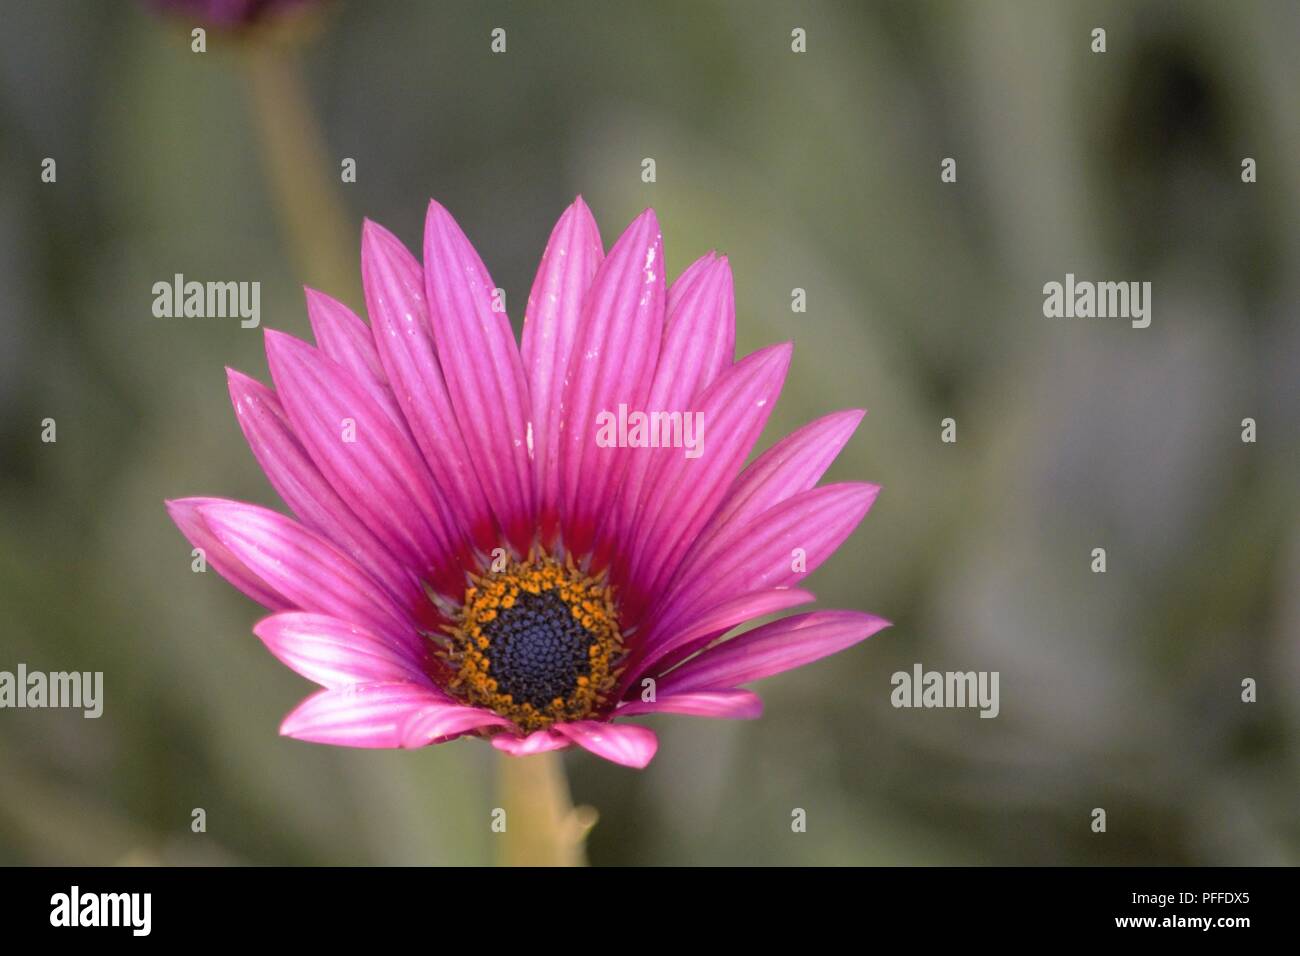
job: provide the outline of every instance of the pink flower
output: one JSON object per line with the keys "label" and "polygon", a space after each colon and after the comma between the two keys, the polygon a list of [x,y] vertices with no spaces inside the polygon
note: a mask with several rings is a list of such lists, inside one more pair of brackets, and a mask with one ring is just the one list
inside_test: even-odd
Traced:
{"label": "pink flower", "polygon": [[562,215],[551,236],[527,304],[521,348],[480,258],[449,213],[434,201],[426,219],[423,267],[392,234],[368,221],[363,231],[362,268],[369,325],[327,295],[306,291],[316,346],[268,329],[265,342],[274,390],[232,370],[228,382],[237,416],[256,458],[297,520],[254,505],[213,498],[168,501],[173,520],[220,574],[273,612],[253,629],[279,660],[322,687],[285,718],[280,733],[320,743],[366,747],[417,747],[471,733],[516,756],[577,745],[617,763],[643,768],[658,747],[653,731],[620,719],[654,712],[743,719],[759,717],[762,701],[742,685],[816,660],[867,638],[888,622],[854,611],[817,611],[786,617],[724,640],[740,625],[814,600],[797,585],[831,555],[865,515],[880,489],[872,484],[816,484],[863,417],[860,409],[834,413],[800,428],[744,467],[783,385],[792,346],[770,345],[734,363],[734,301],[729,262],[710,252],[666,288],[661,235],[653,210],[640,214],[605,256],[595,220],[579,197]]}

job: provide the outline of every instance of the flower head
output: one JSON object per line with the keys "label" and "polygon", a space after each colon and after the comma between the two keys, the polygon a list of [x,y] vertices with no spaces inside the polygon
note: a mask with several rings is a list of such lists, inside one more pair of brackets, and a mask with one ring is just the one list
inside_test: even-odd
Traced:
{"label": "flower head", "polygon": [[277,658],[321,687],[284,719],[281,733],[310,741],[364,747],[414,747],[474,734],[517,756],[578,745],[618,763],[644,767],[658,746],[652,730],[621,719],[653,712],[754,719],[763,705],[743,684],[813,661],[865,639],[888,622],[856,611],[820,611],[785,617],[727,638],[740,625],[814,600],[798,583],[828,558],[865,515],[880,489],[870,484],[816,484],[862,418],[858,409],[834,413],[800,428],[745,466],[783,385],[792,346],[774,344],[734,362],[734,299],[729,262],[710,252],[666,286],[658,221],[647,209],[605,254],[594,218],[580,198],[566,210],[552,232],[528,301],[520,347],[481,259],[448,212],[434,201],[426,219],[423,266],[391,233],[368,221],[362,235],[362,271],[369,325],[340,302],[308,289],[307,306],[316,346],[268,329],[266,347],[274,390],[231,369],[228,382],[237,417],[255,456],[296,519],[250,504],[203,497],[167,502],[174,521],[217,571],[273,613],[253,629]]}

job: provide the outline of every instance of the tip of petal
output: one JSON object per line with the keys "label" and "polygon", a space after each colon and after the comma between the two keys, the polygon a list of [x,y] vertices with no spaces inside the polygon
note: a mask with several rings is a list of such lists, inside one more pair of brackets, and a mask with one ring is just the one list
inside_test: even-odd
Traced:
{"label": "tip of petal", "polygon": [[272,364],[272,377],[275,378],[275,363],[277,358],[292,350],[293,337],[274,329],[264,327],[264,349],[267,356],[268,362]]}
{"label": "tip of petal", "polygon": [[834,485],[823,486],[828,489],[836,488],[846,497],[846,501],[852,501],[856,503],[856,508],[860,513],[855,520],[860,521],[873,507],[881,490],[881,485],[867,482],[845,482]]}
{"label": "tip of petal", "polygon": [[264,344],[268,359],[294,354],[300,355],[314,351],[313,347],[308,343],[289,334],[275,329],[268,328],[264,329]]}
{"label": "tip of petal", "polygon": [[836,621],[841,622],[855,621],[859,622],[867,628],[868,636],[888,626],[893,626],[891,622],[877,615],[863,611],[848,609],[832,609],[834,610],[813,611],[785,620],[798,623],[799,627],[818,625]]}
{"label": "tip of petal", "polygon": [[556,733],[561,734],[588,751],[612,762],[636,769],[642,769],[648,765],[657,751],[658,741],[656,734],[647,727],[634,724],[616,724],[594,721],[578,721],[554,724],[551,729]]}
{"label": "tip of petal", "polygon": [[[439,224],[449,222],[454,225],[456,225],[455,217],[451,214],[449,210],[435,199],[430,198],[426,214],[426,230],[435,223]],[[455,228],[459,229],[458,224]]]}
{"label": "tip of petal", "polygon": [[636,236],[642,241],[653,236],[653,241],[657,242],[661,240],[659,223],[655,211],[652,207],[647,207],[633,219],[623,234],[626,238]]}
{"label": "tip of petal", "polygon": [[565,222],[576,217],[590,228],[598,231],[594,216],[580,193],[561,214],[560,221]]}
{"label": "tip of petal", "polygon": [[728,258],[724,255],[719,257],[711,250],[707,274],[711,281],[729,286],[735,284]]}
{"label": "tip of petal", "polygon": [[399,247],[403,253],[410,254],[405,245],[391,230],[377,222],[367,218],[364,222],[362,232],[362,260],[363,270],[369,266],[372,254],[370,251],[377,245],[387,245]]}
{"label": "tip of petal", "polygon": [[255,379],[233,367],[226,366],[225,370],[227,377],[228,386],[233,393],[237,388],[242,391],[262,384]]}
{"label": "tip of petal", "polygon": [[735,364],[739,365],[758,364],[776,366],[782,366],[787,369],[791,361],[794,345],[793,341],[785,341],[764,347],[751,353]]}
{"label": "tip of petal", "polygon": [[615,242],[607,257],[602,271],[612,269],[643,269],[652,274],[659,283],[663,283],[662,254],[662,237],[654,210],[648,207],[631,222]]}
{"label": "tip of petal", "polygon": [[292,712],[282,720],[278,730],[279,735],[292,738],[295,737],[295,731],[299,728],[296,726],[302,722],[295,720],[295,714]]}
{"label": "tip of petal", "polygon": [[209,499],[193,497],[174,499],[164,499],[164,506],[170,519],[186,538],[193,540],[195,534],[201,532],[205,524],[198,511],[200,504]]}
{"label": "tip of petal", "polygon": [[199,508],[214,499],[199,497],[185,497],[176,499],[164,499],[164,504],[170,516],[179,524],[181,519],[192,517],[197,514]]}
{"label": "tip of petal", "polygon": [[653,229],[655,233],[659,232],[659,225],[656,212],[652,207],[647,207],[635,218],[634,223],[644,222],[648,225],[653,225]]}
{"label": "tip of petal", "polygon": [[338,301],[328,294],[304,284],[303,289],[305,302],[309,315],[309,319],[317,315],[322,311],[340,305]]}

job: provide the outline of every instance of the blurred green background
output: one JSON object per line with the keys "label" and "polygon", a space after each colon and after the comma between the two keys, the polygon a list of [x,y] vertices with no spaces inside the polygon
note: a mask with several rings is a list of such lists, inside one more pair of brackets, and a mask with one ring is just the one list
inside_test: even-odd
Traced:
{"label": "blurred green background", "polygon": [[[225,364],[267,380],[261,332],[227,319],[154,319],[151,284],[172,277],[261,281],[263,326],[309,335],[300,287],[307,279],[357,306],[360,217],[376,218],[416,248],[430,195],[454,212],[507,294],[516,323],[554,218],[581,191],[610,243],[643,206],[654,205],[663,225],[670,276],[711,247],[729,254],[736,274],[739,352],[793,337],[792,373],[763,444],[831,409],[865,405],[870,413],[828,478],[881,482],[882,498],[841,552],[809,581],[824,607],[861,607],[896,623],[863,646],[759,685],[768,712],[755,723],[659,718],[660,756],[640,774],[576,752],[565,755],[576,799],[601,813],[588,847],[593,863],[1278,864],[1300,862],[1300,529],[1297,518],[1300,351],[1300,7],[1289,1],[1231,3],[338,2],[313,24],[301,60],[326,149],[321,168],[348,225],[345,274],[313,277],[291,251],[251,116],[250,39],[210,35],[206,55],[190,52],[189,20],[160,20],[138,3],[1,1],[0,17],[0,669],[103,670],[107,705],[97,722],[68,711],[0,711],[0,863],[478,863],[492,860],[493,750],[474,741],[409,752],[352,752],[278,738],[278,721],[311,687],[273,659],[249,631],[261,611],[215,575],[191,573],[189,547],[164,514],[162,498],[206,493],[279,505],[244,443],[226,397]],[[1154,283],[1153,324],[1043,318],[1042,285],[1065,276]],[[891,708],[890,674],[912,667],[1001,672],[1001,714]],[[358,182],[338,183],[341,158],[357,159]],[[957,419],[958,443],[940,443],[940,419]],[[1108,29],[1108,53],[1089,52],[1094,26]],[[958,183],[940,183],[941,158],[957,159]],[[1108,573],[1090,573],[1092,548],[1107,548]],[[1259,183],[1241,183],[1241,158],[1257,160]],[[490,53],[492,28],[507,29],[507,54]],[[57,184],[39,181],[42,158],[57,159]],[[1244,416],[1258,420],[1258,443],[1239,440]],[[1092,808],[1106,808],[1108,832],[1090,832]],[[808,811],[807,833],[790,832],[793,807]],[[807,289],[807,313],[791,313],[792,288]],[[807,53],[790,52],[792,28],[807,30]],[[57,444],[40,442],[43,418],[57,420]],[[1258,681],[1258,703],[1240,701],[1244,677]],[[657,160],[657,183],[641,182],[642,158]],[[194,807],[207,810],[207,833],[190,832]]]}

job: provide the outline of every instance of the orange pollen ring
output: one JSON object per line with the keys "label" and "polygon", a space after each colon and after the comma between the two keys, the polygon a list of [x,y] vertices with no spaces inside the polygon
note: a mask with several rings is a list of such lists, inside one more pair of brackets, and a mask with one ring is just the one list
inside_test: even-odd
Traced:
{"label": "orange pollen ring", "polygon": [[568,557],[563,564],[549,555],[535,552],[522,562],[509,558],[501,568],[470,579],[459,615],[445,629],[450,636],[443,653],[455,673],[447,688],[467,703],[488,708],[512,721],[529,733],[557,722],[588,719],[604,707],[620,673],[624,652],[616,603],[605,573],[587,575]]}

